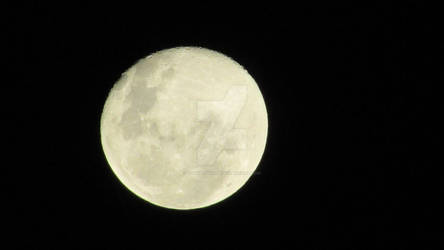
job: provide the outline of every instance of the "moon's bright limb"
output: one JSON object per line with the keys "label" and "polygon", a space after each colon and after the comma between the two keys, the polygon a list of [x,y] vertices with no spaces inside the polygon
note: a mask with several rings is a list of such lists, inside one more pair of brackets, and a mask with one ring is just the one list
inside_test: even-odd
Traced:
{"label": "moon's bright limb", "polygon": [[140,197],[159,206],[176,209],[191,209],[205,207],[223,200],[241,188],[257,168],[265,147],[268,124],[266,108],[260,91],[255,81],[242,66],[223,54],[208,49],[193,47],[178,47],[157,52],[139,61],[125,72],[110,92],[105,104],[101,119],[101,136],[102,144],[107,160],[113,171],[126,187]]}

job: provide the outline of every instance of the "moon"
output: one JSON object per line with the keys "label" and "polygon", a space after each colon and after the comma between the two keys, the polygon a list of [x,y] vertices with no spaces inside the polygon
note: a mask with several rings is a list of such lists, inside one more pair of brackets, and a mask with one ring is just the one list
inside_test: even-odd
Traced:
{"label": "moon", "polygon": [[229,57],[209,49],[197,47],[177,47],[159,51],[140,60],[127,70],[113,86],[105,102],[101,117],[100,130],[102,147],[107,160],[112,170],[124,186],[139,197],[155,205],[172,209],[193,209],[206,207],[224,200],[240,189],[254,173],[263,155],[267,139],[268,121],[265,103],[259,88],[252,76],[239,64]]}

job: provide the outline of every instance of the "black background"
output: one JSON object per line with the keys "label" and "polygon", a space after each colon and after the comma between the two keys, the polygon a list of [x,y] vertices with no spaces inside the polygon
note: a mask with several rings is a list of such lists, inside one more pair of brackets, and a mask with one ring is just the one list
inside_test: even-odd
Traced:
{"label": "black background", "polygon": [[[250,248],[269,245],[273,249],[292,247],[296,249],[404,249],[410,248],[433,249],[443,247],[443,209],[442,136],[443,104],[439,86],[442,82],[442,30],[439,9],[410,1],[395,6],[388,1],[383,5],[359,6],[355,4],[307,6],[233,5],[218,3],[180,6],[172,2],[160,7],[152,4],[69,4],[46,5],[35,2],[6,8],[4,37],[6,41],[7,82],[3,83],[3,121],[8,127],[4,135],[9,163],[2,166],[5,193],[1,206],[6,208],[3,226],[9,232],[3,237],[12,241],[14,247],[50,249],[83,248],[154,248],[156,244],[168,249],[174,246],[196,249],[209,249],[222,246],[229,249]],[[269,136],[265,153],[257,171],[243,188],[225,201],[204,209],[189,211],[166,210],[143,201],[124,188],[107,165],[100,143],[99,119],[108,92],[121,73],[141,58],[156,51],[176,46],[201,46],[227,54],[245,67],[256,80],[263,94],[269,114]]]}

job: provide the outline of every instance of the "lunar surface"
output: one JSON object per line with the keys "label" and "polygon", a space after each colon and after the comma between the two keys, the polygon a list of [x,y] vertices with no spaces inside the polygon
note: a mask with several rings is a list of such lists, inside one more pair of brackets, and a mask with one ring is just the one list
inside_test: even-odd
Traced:
{"label": "lunar surface", "polygon": [[113,87],[105,103],[101,119],[101,141],[106,158],[112,170],[123,184],[136,195],[153,204],[171,209],[192,209],[205,207],[221,201],[233,194],[243,186],[256,170],[265,148],[268,125],[266,107],[261,93],[255,81],[243,67],[230,58],[220,53],[208,49],[193,47],[179,47],[160,51],[140,60],[133,66],[127,70]]}

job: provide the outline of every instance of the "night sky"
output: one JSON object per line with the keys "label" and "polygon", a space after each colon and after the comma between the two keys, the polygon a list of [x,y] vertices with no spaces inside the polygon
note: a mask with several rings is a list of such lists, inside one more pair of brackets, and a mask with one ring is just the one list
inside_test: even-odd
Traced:
{"label": "night sky", "polygon": [[[6,79],[2,86],[4,140],[6,161],[2,164],[3,202],[3,238],[12,243],[10,249],[129,249],[179,248],[210,249],[222,246],[226,249],[256,249],[267,245],[271,249],[439,249],[444,247],[443,210],[444,178],[442,157],[444,105],[440,88],[443,78],[443,39],[439,8],[405,0],[402,5],[391,4],[364,6],[337,3],[294,6],[249,4],[208,3],[204,5],[178,5],[172,2],[162,6],[121,3],[69,5],[62,1],[55,5],[32,2],[5,7],[3,38],[5,42]],[[255,175],[251,177],[244,187],[225,201],[204,209],[185,211],[163,209],[138,198],[121,184],[108,165],[101,146],[99,121],[104,102],[111,88],[123,72],[141,58],[159,50],[177,46],[200,46],[224,53],[243,65],[255,79],[264,97],[269,117],[268,141],[264,155]]]}

